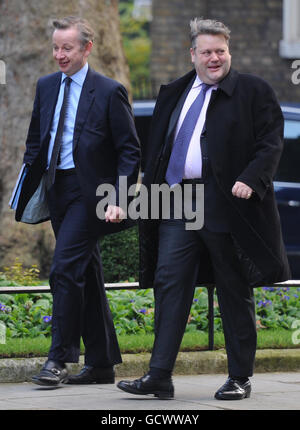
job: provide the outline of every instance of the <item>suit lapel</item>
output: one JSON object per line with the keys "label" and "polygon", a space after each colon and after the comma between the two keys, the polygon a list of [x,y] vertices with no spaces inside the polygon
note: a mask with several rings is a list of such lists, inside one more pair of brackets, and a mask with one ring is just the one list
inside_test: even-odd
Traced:
{"label": "suit lapel", "polygon": [[75,150],[78,144],[79,139],[89,111],[93,103],[94,99],[94,92],[95,88],[94,81],[94,72],[89,68],[86,78],[84,82],[79,101],[77,110],[74,130],[73,145],[73,151]]}
{"label": "suit lapel", "polygon": [[61,74],[59,71],[54,77],[54,79],[47,86],[43,91],[43,98],[46,102],[45,116],[43,117],[44,122],[42,125],[42,130],[43,130],[41,138],[42,145],[43,144],[50,132],[51,127],[54,113],[60,88],[61,82]]}

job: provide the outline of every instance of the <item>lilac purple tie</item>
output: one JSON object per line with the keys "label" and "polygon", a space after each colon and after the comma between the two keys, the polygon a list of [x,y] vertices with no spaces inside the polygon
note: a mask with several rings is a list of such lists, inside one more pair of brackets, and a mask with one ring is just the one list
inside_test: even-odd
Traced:
{"label": "lilac purple tie", "polygon": [[169,185],[172,186],[181,182],[183,177],[185,162],[190,141],[204,103],[206,91],[212,86],[204,83],[201,86],[201,90],[189,109],[185,117],[174,143],[166,174],[166,180]]}

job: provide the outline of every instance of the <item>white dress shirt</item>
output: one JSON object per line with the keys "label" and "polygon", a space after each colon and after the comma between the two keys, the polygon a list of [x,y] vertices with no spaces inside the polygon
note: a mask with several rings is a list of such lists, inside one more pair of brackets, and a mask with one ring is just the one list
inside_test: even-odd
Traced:
{"label": "white dress shirt", "polygon": [[[188,150],[185,165],[183,179],[202,178],[202,157],[200,143],[200,138],[203,128],[205,121],[207,108],[208,106],[212,91],[217,88],[217,84],[208,89],[205,96],[205,100],[202,108],[191,139]],[[176,127],[174,139],[174,143],[177,136],[179,130],[184,120],[185,116],[189,109],[201,90],[201,86],[202,82],[197,75],[192,87],[187,96],[180,114]]]}

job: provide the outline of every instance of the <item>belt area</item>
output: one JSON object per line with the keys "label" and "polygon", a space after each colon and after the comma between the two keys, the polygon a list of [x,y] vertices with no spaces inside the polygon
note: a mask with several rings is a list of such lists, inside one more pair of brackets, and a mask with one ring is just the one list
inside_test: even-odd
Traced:
{"label": "belt area", "polygon": [[75,168],[71,168],[69,169],[56,169],[56,176],[68,176],[70,175],[75,174],[75,170],[76,170]]}
{"label": "belt area", "polygon": [[204,182],[203,178],[194,178],[190,179],[183,179],[181,183],[184,185],[185,184],[203,184]]}

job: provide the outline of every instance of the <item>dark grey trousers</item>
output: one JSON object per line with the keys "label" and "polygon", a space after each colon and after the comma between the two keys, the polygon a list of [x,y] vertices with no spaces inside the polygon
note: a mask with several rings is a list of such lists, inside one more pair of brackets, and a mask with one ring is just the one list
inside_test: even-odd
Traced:
{"label": "dark grey trousers", "polygon": [[256,346],[256,330],[255,307],[253,289],[249,286],[245,277],[242,272],[230,233],[211,232],[204,228],[197,231],[185,230],[185,219],[171,219],[162,221],[159,228],[159,254],[154,286],[155,296],[155,339],[150,366],[169,370],[173,369],[185,329],[191,306],[198,272],[203,254],[208,252],[212,262],[226,345],[229,376],[249,376],[253,374]]}

